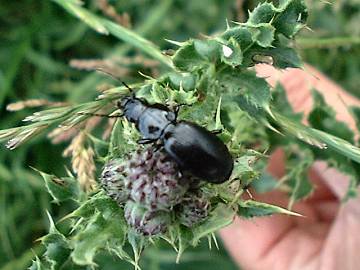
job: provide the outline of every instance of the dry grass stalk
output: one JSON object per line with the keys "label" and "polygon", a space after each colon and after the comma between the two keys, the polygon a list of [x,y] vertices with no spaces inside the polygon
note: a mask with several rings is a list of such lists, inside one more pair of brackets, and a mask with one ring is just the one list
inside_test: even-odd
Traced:
{"label": "dry grass stalk", "polygon": [[[18,133],[15,137],[11,139],[7,142],[6,147],[11,150],[15,149],[16,148],[20,145],[36,135],[36,134],[40,133],[49,126],[45,123],[44,125],[40,125],[35,127],[30,128],[26,128]],[[4,133],[4,137],[8,137],[10,135],[15,134],[17,129],[10,129],[8,134]]]}
{"label": "dry grass stalk", "polygon": [[70,140],[77,135],[79,131],[77,127],[73,127],[69,129],[66,129],[62,127],[58,127],[49,133],[47,136],[51,141],[52,144],[58,144],[62,142],[65,142]]}
{"label": "dry grass stalk", "polygon": [[[71,162],[73,171],[77,175],[79,183],[83,190],[88,192],[94,190],[97,185],[95,178],[95,174],[96,168],[94,158],[94,151],[91,146],[86,147],[86,142],[87,136],[86,134],[96,127],[100,122],[101,118],[95,117],[88,120],[82,125],[84,129],[79,130],[80,127],[74,127],[66,131],[70,131],[69,135],[76,131],[77,135],[73,137],[71,143],[64,151],[63,155],[67,157],[71,157],[73,162]],[[58,136],[58,141],[61,137],[61,131]]]}
{"label": "dry grass stalk", "polygon": [[103,83],[101,84],[100,84],[96,86],[96,90],[99,92],[104,92],[110,89],[114,88],[114,85],[112,85],[107,83]]}
{"label": "dry grass stalk", "polygon": [[141,55],[136,55],[132,57],[113,57],[109,60],[112,61],[113,61],[122,65],[141,65],[145,67],[152,68],[158,67],[159,66],[159,62],[155,60],[147,58]]}
{"label": "dry grass stalk", "polygon": [[67,103],[61,102],[53,102],[43,99],[28,99],[30,100],[21,101],[9,104],[6,108],[9,111],[17,111],[21,110],[25,108],[30,108],[44,106],[50,106],[54,107],[59,106],[63,106],[67,105]]}
{"label": "dry grass stalk", "polygon": [[122,77],[126,76],[129,72],[129,68],[122,67],[109,60],[90,59],[84,60],[83,60],[74,59],[70,61],[70,66],[77,69],[84,70],[92,71],[97,69],[101,69],[108,73],[113,75],[115,77]]}
{"label": "dry grass stalk", "polygon": [[97,184],[95,178],[95,174],[96,168],[94,160],[94,152],[92,148],[85,146],[86,140],[86,131],[82,129],[73,139],[70,145],[66,148],[64,152],[64,156],[72,156],[72,167],[73,171],[77,174],[78,181],[83,190],[87,192],[91,191],[95,189]]}
{"label": "dry grass stalk", "polygon": [[116,10],[113,6],[108,3],[108,0],[98,0],[97,3],[98,6],[103,13],[109,17],[113,19],[119,24],[127,28],[131,28],[130,16],[126,13],[120,14],[118,14]]}
{"label": "dry grass stalk", "polygon": [[235,4],[237,13],[237,21],[240,22],[245,22],[246,20],[246,14],[244,12],[243,8],[244,4],[244,0],[236,0]]}

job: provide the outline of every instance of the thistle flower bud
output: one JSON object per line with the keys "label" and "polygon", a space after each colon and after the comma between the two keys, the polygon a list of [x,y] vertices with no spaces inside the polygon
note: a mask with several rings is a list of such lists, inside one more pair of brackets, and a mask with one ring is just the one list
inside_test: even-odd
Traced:
{"label": "thistle flower bud", "polygon": [[177,214],[178,219],[180,223],[188,227],[192,227],[199,223],[203,221],[208,217],[210,209],[210,201],[199,191],[195,193],[189,193],[179,206]]}
{"label": "thistle flower bud", "polygon": [[108,195],[113,199],[119,204],[125,203],[128,198],[128,194],[124,187],[124,170],[126,163],[119,159],[114,159],[107,163],[104,167],[103,171],[101,175],[101,182],[102,186]]}
{"label": "thistle flower bud", "polygon": [[166,153],[162,151],[154,151],[154,148],[150,147],[142,152],[138,151],[127,164],[124,171],[126,175],[124,182],[125,188],[129,194],[129,198],[136,202],[153,211],[159,210],[170,211],[176,204],[180,203],[189,186],[190,179],[188,177],[182,176],[178,169],[176,162],[170,159]]}
{"label": "thistle flower bud", "polygon": [[138,203],[128,200],[125,206],[125,218],[130,227],[132,227],[136,232],[145,236],[151,236],[166,232],[167,229],[171,222],[170,212],[160,211],[152,211],[144,207]]}

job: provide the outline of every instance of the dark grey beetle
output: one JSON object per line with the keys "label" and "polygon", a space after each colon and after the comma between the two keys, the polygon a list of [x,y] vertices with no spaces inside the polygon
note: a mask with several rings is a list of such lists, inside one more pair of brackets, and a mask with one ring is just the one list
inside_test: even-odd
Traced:
{"label": "dark grey beetle", "polygon": [[[222,183],[229,179],[233,169],[233,159],[224,143],[214,134],[206,129],[194,123],[185,121],[177,121],[177,111],[173,111],[161,104],[149,104],[147,101],[137,98],[133,95],[124,98],[118,102],[118,106],[122,111],[127,120],[135,124],[143,138],[138,142],[142,144],[150,143],[161,142],[165,150],[178,164],[181,170],[186,171],[203,180],[213,183]],[[124,83],[125,86],[131,89]]]}

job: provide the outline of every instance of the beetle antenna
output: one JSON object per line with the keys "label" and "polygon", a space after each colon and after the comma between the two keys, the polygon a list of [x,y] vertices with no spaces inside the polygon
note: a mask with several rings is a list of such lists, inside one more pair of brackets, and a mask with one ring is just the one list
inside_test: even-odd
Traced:
{"label": "beetle antenna", "polygon": [[95,69],[97,71],[105,74],[108,75],[117,81],[123,84],[131,93],[135,91],[130,87],[130,86],[120,79],[113,74],[106,70],[100,67]]}
{"label": "beetle antenna", "polygon": [[83,115],[94,116],[99,117],[112,118],[116,118],[123,117],[123,115],[108,115],[104,114],[92,113],[91,113],[80,112],[76,114]]}

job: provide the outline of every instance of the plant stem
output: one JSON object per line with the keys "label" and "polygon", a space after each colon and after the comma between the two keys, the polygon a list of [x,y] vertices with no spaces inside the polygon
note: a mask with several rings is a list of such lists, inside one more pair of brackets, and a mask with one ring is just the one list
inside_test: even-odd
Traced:
{"label": "plant stem", "polygon": [[109,33],[122,40],[130,44],[151,56],[167,66],[174,69],[171,59],[163,54],[160,49],[148,40],[139,35],[133,31],[111,21],[98,16],[90,12],[79,5],[74,1],[56,0],[52,0],[60,5],[69,12],[83,21],[95,30],[100,33],[105,34]]}
{"label": "plant stem", "polygon": [[353,36],[355,37],[343,37],[321,38],[300,38],[296,39],[296,43],[301,49],[322,48],[330,48],[346,46],[359,45],[360,43],[360,37],[359,37]]}

